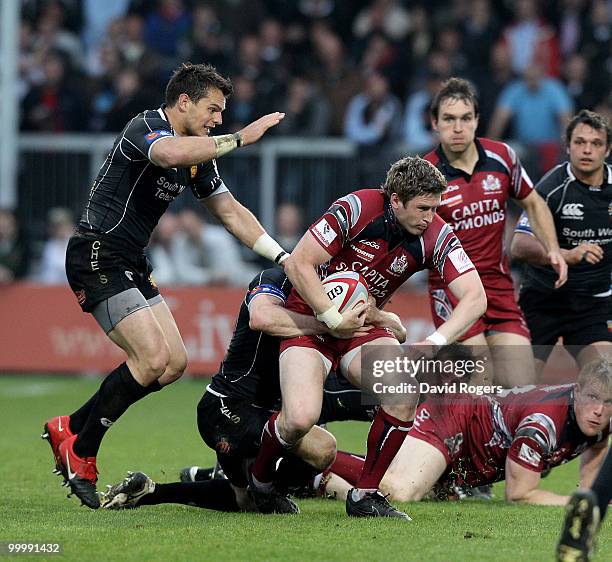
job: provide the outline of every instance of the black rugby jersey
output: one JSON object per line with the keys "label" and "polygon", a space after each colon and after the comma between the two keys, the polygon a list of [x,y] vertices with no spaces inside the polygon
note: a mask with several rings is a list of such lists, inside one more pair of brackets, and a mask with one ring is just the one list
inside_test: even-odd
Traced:
{"label": "black rugby jersey", "polygon": [[220,370],[213,378],[209,388],[212,393],[234,398],[247,400],[259,406],[270,408],[277,406],[280,398],[279,373],[279,356],[280,338],[268,335],[258,331],[253,331],[249,326],[249,304],[260,295],[267,295],[275,297],[284,303],[293,287],[281,268],[269,268],[257,275],[251,282],[240,309],[234,332],[226,355],[220,366]]}
{"label": "black rugby jersey", "polygon": [[[568,268],[568,280],[565,285],[555,291],[557,295],[567,293],[603,297],[610,294],[610,281],[612,266],[612,167],[606,164],[604,171],[604,183],[597,187],[590,186],[577,179],[572,172],[568,161],[554,168],[539,181],[535,188],[548,204],[554,219],[557,237],[561,248],[569,250],[583,242],[595,243],[601,246],[604,251],[604,258],[597,264],[590,264],[583,262]],[[551,266],[539,266],[525,264],[522,288],[544,292],[553,291],[557,275]],[[516,227],[516,232],[532,233],[527,214],[523,213]]]}
{"label": "black rugby jersey", "polygon": [[147,110],[134,117],[120,133],[92,185],[88,199],[79,223],[80,228],[118,238],[137,250],[144,250],[159,219],[171,203],[188,185],[199,200],[228,190],[218,174],[215,160],[184,168],[163,168],[156,165],[150,160],[151,149],[156,142],[166,137],[175,135],[162,107],[155,110]]}

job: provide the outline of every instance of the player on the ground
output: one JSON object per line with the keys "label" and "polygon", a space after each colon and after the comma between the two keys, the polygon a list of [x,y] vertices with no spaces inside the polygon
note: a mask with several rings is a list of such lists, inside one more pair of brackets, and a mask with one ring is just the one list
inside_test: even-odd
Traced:
{"label": "player on the ground", "polygon": [[612,499],[612,454],[609,450],[605,460],[599,472],[591,489],[580,489],[574,492],[566,508],[566,515],[557,547],[557,562],[588,562],[591,558],[591,554],[594,547],[596,535],[606,515],[609,503]]}
{"label": "player on the ground", "polygon": [[586,488],[591,485],[606,453],[612,413],[612,362],[600,359],[588,364],[581,370],[577,384],[537,387],[532,385],[508,390],[498,395],[474,396],[467,394],[446,394],[429,397],[418,407],[413,427],[382,481],[381,489],[397,501],[418,501],[432,490],[440,497],[453,494],[457,486],[475,487],[506,479],[506,500],[540,505],[565,505],[569,498],[538,488],[543,471],[581,455],[581,485]]}
{"label": "player on the ground", "polygon": [[[252,213],[235,200],[218,174],[215,159],[240,146],[252,144],[284,117],[282,113],[269,114],[250,124],[237,133],[210,137],[209,133],[222,122],[222,112],[232,89],[231,83],[208,65],[182,64],[173,74],[166,88],[166,103],[156,110],[147,110],[135,116],[119,135],[94,181],[76,232],[69,242],[66,259],[67,278],[84,312],[90,312],[112,341],[127,353],[127,359],[105,378],[97,392],[76,413],[47,420],[44,434],[50,441],[58,470],[62,472],[72,491],[90,508],[98,508],[96,456],[105,432],[133,403],[179,378],[186,367],[187,354],[176,324],[151,275],[151,267],[143,252],[152,231],[172,200],[188,187],[203,204],[233,235],[256,252],[279,263],[287,254],[264,230]],[[72,434],[69,439],[61,440],[67,431]]]}
{"label": "player on the ground", "polygon": [[[342,270],[354,270],[362,273],[378,306],[382,307],[402,283],[418,270],[436,267],[458,300],[458,304],[448,321],[422,343],[429,346],[441,346],[456,339],[485,311],[486,299],[478,275],[450,227],[435,214],[447,184],[436,168],[423,159],[407,157],[392,165],[382,189],[367,189],[351,193],[335,202],[325,214],[314,223],[300,241],[286,264],[286,271],[294,287],[287,304],[287,309],[306,314],[313,313],[336,334],[345,334],[359,328],[364,322],[364,311],[357,308],[341,314],[330,302],[322,286],[320,276]],[[367,334],[345,340],[332,336],[307,336],[285,339],[281,345],[280,367],[282,406],[280,414],[274,414],[267,423],[259,453],[252,469],[251,490],[256,504],[272,493],[276,460],[309,431],[319,418],[323,384],[331,369],[337,370],[357,387],[361,382],[361,346],[367,343],[390,346],[399,346],[396,338],[386,329],[373,328]],[[380,481],[410,427],[415,404],[381,405],[368,435],[368,452],[363,473],[347,502],[347,513],[354,516],[371,516],[408,517],[393,508],[377,490]]]}
{"label": "player on the ground", "polygon": [[[567,266],[560,254],[551,213],[541,197],[533,191],[532,184],[513,149],[504,143],[475,136],[479,118],[478,103],[474,88],[468,80],[452,78],[443,84],[431,103],[432,126],[440,135],[440,146],[424,157],[437,167],[448,182],[438,213],[453,229],[480,275],[487,297],[487,312],[462,337],[462,343],[490,347],[494,358],[494,377],[496,383],[512,386],[534,382],[533,362],[529,356],[530,335],[522,313],[517,305],[508,260],[504,250],[504,231],[507,203],[511,198],[526,211],[556,273],[555,287],[561,286],[566,280]],[[432,269],[429,279],[430,300],[434,325],[439,326],[446,322],[456,305],[456,298],[448,290],[439,274]],[[519,352],[508,346],[523,345]],[[519,357],[521,361],[521,368],[516,368]]]}
{"label": "player on the ground", "polygon": [[[155,485],[141,473],[133,473],[105,494],[104,506],[111,508],[132,507],[144,503],[184,503],[213,509],[250,511],[256,509],[247,493],[247,469],[258,450],[263,428],[274,410],[278,409],[280,397],[278,356],[281,337],[328,333],[329,329],[309,314],[305,315],[284,309],[284,305],[292,287],[283,271],[276,268],[265,270],[253,279],[240,309],[234,333],[219,371],[213,378],[198,406],[198,428],[203,439],[216,453],[219,466],[228,479],[225,483],[215,482],[194,486],[192,482]],[[333,462],[336,454],[334,437],[320,427],[315,427],[287,454],[285,472],[295,486],[310,482]],[[347,411],[352,418],[367,419],[368,409],[352,396],[347,400],[346,395],[357,391],[336,380],[326,388],[335,396],[342,394],[344,401],[327,400],[320,422],[346,419]],[[389,326],[400,340],[405,340],[405,330],[396,315],[372,308],[368,310],[367,323]],[[268,505],[259,505],[260,512],[275,512],[277,504],[297,511],[297,506],[282,494],[277,494]],[[296,456],[308,463],[297,461]]]}
{"label": "player on the ground", "polygon": [[568,281],[561,289],[555,289],[555,275],[545,250],[533,235],[529,218],[523,215],[517,225],[511,247],[512,256],[526,262],[520,293],[519,303],[526,317],[534,345],[538,371],[542,370],[553,347],[560,336],[581,367],[601,353],[612,353],[610,346],[612,335],[608,329],[609,309],[611,300],[610,281],[612,269],[612,167],[606,163],[612,143],[612,128],[603,116],[584,109],[572,118],[566,129],[565,137],[569,161],[559,164],[541,179],[536,188],[552,212],[562,254],[569,266]]}

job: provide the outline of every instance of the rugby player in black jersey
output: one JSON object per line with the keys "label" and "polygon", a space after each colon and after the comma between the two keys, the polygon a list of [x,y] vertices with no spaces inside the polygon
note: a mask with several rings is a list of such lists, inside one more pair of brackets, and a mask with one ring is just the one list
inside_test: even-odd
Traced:
{"label": "rugby player in black jersey", "polygon": [[[125,480],[114,486],[104,495],[103,505],[111,509],[161,503],[181,503],[214,509],[251,511],[256,509],[247,492],[249,464],[257,454],[263,430],[272,412],[279,408],[280,393],[279,380],[279,356],[280,338],[329,333],[329,329],[312,316],[287,310],[284,306],[292,287],[282,269],[266,269],[253,279],[240,309],[234,333],[225,358],[198,405],[198,428],[205,443],[216,452],[218,462],[228,480],[217,480],[155,484],[142,472],[130,473]],[[334,436],[316,425],[291,450],[285,458],[291,465],[285,472],[294,476],[299,472],[309,479],[328,468],[337,456]],[[362,406],[358,391],[332,376],[326,384],[330,398],[324,401],[320,422],[352,419],[371,419],[374,413],[366,406]],[[367,325],[389,327],[399,340],[405,340],[406,332],[397,315],[369,307],[366,319]],[[259,511],[267,513],[282,512],[297,512],[297,506],[282,493],[269,494],[266,505],[258,504]],[[366,333],[368,327],[359,329],[358,333]]]}
{"label": "rugby player in black jersey", "polygon": [[233,85],[208,65],[187,63],[180,66],[167,83],[165,104],[154,110],[146,110],[134,117],[120,133],[94,181],[76,232],[69,242],[66,259],[67,278],[83,311],[91,314],[113,342],[126,352],[127,359],[105,378],[97,392],[79,409],[69,416],[59,416],[46,421],[44,436],[50,442],[58,471],[62,473],[72,491],[90,508],[98,508],[96,455],[105,432],[133,403],[179,378],[187,365],[187,354],[176,324],[151,275],[152,268],[143,252],[156,224],[171,202],[187,187],[236,238],[262,256],[281,263],[288,254],[268,235],[251,212],[234,199],[218,174],[215,159],[238,147],[256,142],[271,127],[279,123],[285,115],[277,112],[262,117],[235,134],[208,136],[220,122]]}
{"label": "rugby player in black jersey", "polygon": [[602,115],[583,109],[568,124],[565,135],[569,160],[557,166],[545,175],[536,186],[552,212],[562,253],[569,266],[568,282],[558,290],[554,288],[556,274],[549,264],[544,248],[532,234],[528,219],[522,215],[516,228],[511,248],[512,256],[526,262],[519,303],[525,315],[532,336],[539,372],[543,367],[552,348],[560,336],[581,367],[601,353],[610,354],[612,337],[608,328],[612,263],[612,167],[605,162],[610,153],[612,134],[610,124]]}

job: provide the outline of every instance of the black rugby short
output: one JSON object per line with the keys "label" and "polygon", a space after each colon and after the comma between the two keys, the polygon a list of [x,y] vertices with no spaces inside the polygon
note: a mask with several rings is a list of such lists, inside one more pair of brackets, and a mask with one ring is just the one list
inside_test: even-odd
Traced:
{"label": "black rugby short", "polygon": [[123,245],[118,241],[103,235],[77,230],[69,242],[66,255],[66,271],[69,284],[76,296],[79,304],[84,312],[90,312],[100,302],[131,288],[137,288],[147,301],[159,295],[159,291],[152,275],[152,267],[148,259],[143,253]]}
{"label": "black rugby short", "polygon": [[527,289],[522,291],[519,300],[519,304],[524,313],[532,338],[532,345],[537,346],[534,350],[535,357],[545,361],[559,337],[563,337],[563,343],[575,357],[587,345],[600,341],[612,341],[612,334],[608,328],[608,321],[610,317],[610,297],[593,297],[576,295],[571,298],[562,298],[554,294],[543,293]]}
{"label": "black rugby short", "polygon": [[199,402],[197,409],[197,419],[199,432],[205,443],[212,449],[216,451],[217,458],[226,475],[232,484],[241,488],[246,488],[248,483],[246,475],[246,463],[256,457],[260,447],[262,430],[274,411],[263,408],[259,408],[243,400],[221,397],[207,391]]}

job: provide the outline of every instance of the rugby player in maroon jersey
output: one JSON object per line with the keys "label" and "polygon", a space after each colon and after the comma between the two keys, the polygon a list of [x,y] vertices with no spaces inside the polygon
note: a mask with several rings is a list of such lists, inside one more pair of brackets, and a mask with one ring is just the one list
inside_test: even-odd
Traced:
{"label": "rugby player in maroon jersey", "polygon": [[[478,271],[487,295],[487,311],[462,337],[463,343],[481,346],[496,346],[491,349],[494,358],[495,382],[509,386],[533,383],[535,378],[532,353],[527,351],[530,343],[530,334],[522,312],[517,305],[507,256],[504,251],[504,234],[507,201],[511,198],[527,212],[535,234],[545,247],[550,263],[559,275],[555,287],[560,287],[567,279],[567,265],[560,253],[553,218],[546,204],[539,194],[533,190],[533,185],[512,148],[504,143],[474,136],[478,125],[478,101],[473,86],[466,79],[452,78],[444,83],[432,102],[431,109],[432,126],[440,135],[440,145],[424,157],[438,168],[448,182],[438,213],[452,228]],[[439,326],[446,322],[457,303],[455,298],[436,271],[432,269],[429,279],[430,300],[434,325]],[[521,345],[520,351],[510,346]],[[517,357],[522,365],[517,368]]]}
{"label": "rugby player in maroon jersey", "polygon": [[[612,363],[605,359],[598,359],[586,365],[580,372],[577,384],[538,387],[531,385],[504,391],[496,395],[476,396],[458,393],[431,395],[418,407],[412,428],[380,484],[381,490],[397,501],[418,501],[431,491],[441,498],[453,494],[457,488],[477,487],[505,479],[505,500],[544,505],[566,505],[569,497],[538,488],[542,472],[581,455],[580,484],[584,489],[591,486],[606,455],[612,409]],[[325,492],[343,496],[349,485],[336,477],[326,485]]]}
{"label": "rugby player in maroon jersey", "polygon": [[[446,180],[435,167],[423,159],[407,157],[398,161],[390,168],[383,188],[357,191],[337,200],[324,215],[315,222],[301,240],[288,260],[285,270],[294,287],[287,303],[287,310],[313,314],[339,335],[353,331],[367,323],[367,305],[362,305],[341,314],[331,303],[321,284],[321,278],[332,272],[347,270],[360,271],[368,282],[370,293],[379,308],[384,306],[395,290],[415,272],[424,269],[436,269],[458,302],[447,322],[420,344],[428,346],[430,351],[460,337],[486,310],[486,298],[478,274],[452,230],[436,213],[441,195],[446,189]],[[390,346],[400,345],[388,330],[373,326],[366,334],[356,338],[342,339],[331,336],[289,338],[281,343],[280,372],[282,411],[272,416],[264,429],[260,450],[252,469],[251,491],[257,504],[259,495],[275,495],[272,484],[276,460],[304,436],[319,419],[324,380],[332,368],[339,370],[357,387],[361,382],[361,346],[366,343]],[[383,404],[373,421],[368,438],[368,450],[362,474],[347,499],[347,514],[354,516],[409,517],[391,506],[376,488],[411,426],[416,403],[393,406]]]}

